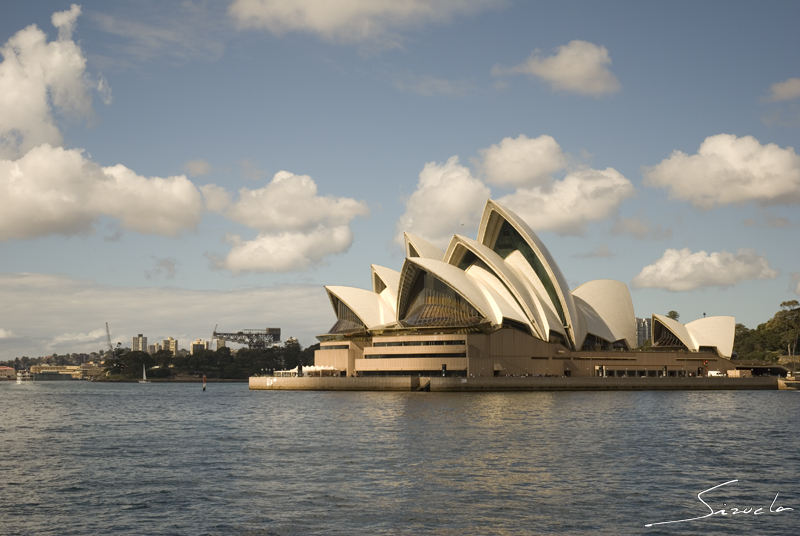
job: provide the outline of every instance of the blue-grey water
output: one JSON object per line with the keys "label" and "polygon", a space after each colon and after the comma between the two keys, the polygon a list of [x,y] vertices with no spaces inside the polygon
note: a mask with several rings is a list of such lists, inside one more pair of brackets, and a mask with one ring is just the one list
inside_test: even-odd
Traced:
{"label": "blue-grey water", "polygon": [[[245,384],[210,384],[204,393],[199,384],[112,384],[77,382],[44,382],[22,385],[2,381],[0,389],[0,534],[107,535],[138,534],[214,535],[355,534],[511,535],[520,534],[709,534],[786,535],[800,533],[800,461],[797,427],[800,422],[800,392],[558,392],[468,393],[250,392]],[[697,499],[697,493],[732,480],[738,480],[703,495],[712,508],[729,512],[689,522],[658,525],[647,529],[645,524],[703,516],[710,511]],[[760,514],[729,515],[732,508],[760,510]]]}

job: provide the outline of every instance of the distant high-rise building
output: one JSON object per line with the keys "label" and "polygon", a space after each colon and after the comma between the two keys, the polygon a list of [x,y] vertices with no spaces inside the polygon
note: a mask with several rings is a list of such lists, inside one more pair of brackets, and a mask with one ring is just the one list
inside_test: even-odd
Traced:
{"label": "distant high-rise building", "polygon": [[191,343],[190,348],[190,352],[193,356],[195,352],[208,349],[208,341],[200,340],[202,339],[197,339]]}
{"label": "distant high-rise building", "polygon": [[147,345],[147,337],[143,336],[143,334],[137,334],[139,336],[133,337],[131,350],[134,351],[143,351],[141,352],[147,351],[148,346]]}
{"label": "distant high-rise building", "polygon": [[177,356],[178,346],[178,340],[171,337],[162,341],[162,349],[170,351],[173,355]]}
{"label": "distant high-rise building", "polygon": [[651,340],[652,336],[652,318],[636,318],[637,338],[637,345],[640,347],[644,346],[647,341]]}
{"label": "distant high-rise building", "polygon": [[222,348],[226,347],[226,343],[225,340],[221,339],[215,339],[216,343],[216,345],[215,349],[218,350],[221,348]]}
{"label": "distant high-rise building", "polygon": [[152,355],[156,353],[161,350],[161,344],[157,343],[155,343],[151,345],[148,345],[148,353]]}

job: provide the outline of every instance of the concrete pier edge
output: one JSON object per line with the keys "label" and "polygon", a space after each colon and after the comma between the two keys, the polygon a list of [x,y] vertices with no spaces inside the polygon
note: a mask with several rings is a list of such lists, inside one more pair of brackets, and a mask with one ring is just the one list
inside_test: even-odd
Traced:
{"label": "concrete pier edge", "polygon": [[789,388],[784,381],[777,377],[730,378],[725,377],[675,378],[666,377],[656,378],[556,377],[479,377],[475,378],[451,377],[254,377],[249,378],[249,390],[315,390],[338,391],[416,391],[421,390],[437,392],[504,391],[604,391],[627,390],[780,390]]}

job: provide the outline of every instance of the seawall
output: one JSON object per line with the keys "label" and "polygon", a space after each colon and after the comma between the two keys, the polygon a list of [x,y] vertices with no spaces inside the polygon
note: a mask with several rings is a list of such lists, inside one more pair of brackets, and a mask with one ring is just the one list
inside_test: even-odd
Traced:
{"label": "seawall", "polygon": [[414,391],[422,389],[433,392],[504,391],[570,391],[574,390],[603,391],[626,390],[770,390],[787,389],[786,383],[776,377],[730,378],[725,377],[695,378],[617,378],[595,377],[574,378],[558,377],[507,377],[493,378],[423,377],[250,377],[249,384],[250,390],[329,390],[352,391]]}

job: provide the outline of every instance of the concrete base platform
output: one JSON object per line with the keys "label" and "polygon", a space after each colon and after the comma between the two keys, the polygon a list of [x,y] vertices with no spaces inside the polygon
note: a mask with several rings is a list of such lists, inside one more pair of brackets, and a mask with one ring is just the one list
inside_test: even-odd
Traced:
{"label": "concrete base platform", "polygon": [[786,383],[776,377],[732,378],[723,377],[699,378],[623,378],[583,377],[574,378],[558,377],[507,377],[493,378],[423,377],[285,377],[250,377],[249,384],[250,390],[330,390],[353,391],[415,391],[422,390],[434,392],[475,391],[563,391],[580,390],[601,391],[624,390],[770,390],[787,389]]}

